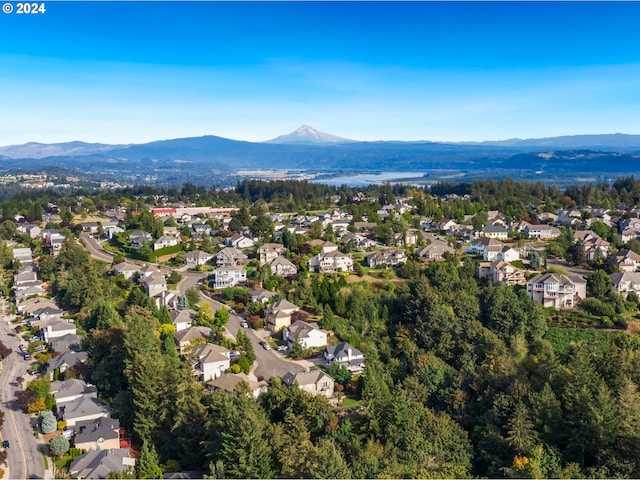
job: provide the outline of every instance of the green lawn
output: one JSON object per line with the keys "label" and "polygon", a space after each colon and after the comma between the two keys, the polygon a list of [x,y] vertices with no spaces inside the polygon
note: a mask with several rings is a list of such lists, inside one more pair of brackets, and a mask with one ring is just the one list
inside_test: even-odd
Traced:
{"label": "green lawn", "polygon": [[356,408],[360,406],[360,401],[350,398],[346,397],[343,401],[343,405],[342,403],[344,409],[351,409]]}

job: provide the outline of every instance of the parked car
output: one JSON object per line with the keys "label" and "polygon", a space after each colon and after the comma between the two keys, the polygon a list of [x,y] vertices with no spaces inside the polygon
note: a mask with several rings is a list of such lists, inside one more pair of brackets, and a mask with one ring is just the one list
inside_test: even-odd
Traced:
{"label": "parked car", "polygon": [[277,347],[277,351],[278,351],[282,352],[287,350],[289,348],[285,345],[281,345]]}
{"label": "parked car", "polygon": [[248,328],[248,323],[244,321],[243,321],[241,322],[240,323],[241,327],[244,328]]}
{"label": "parked car", "polygon": [[26,353],[24,355],[24,360],[26,361],[30,360],[30,354]]}
{"label": "parked car", "polygon": [[231,359],[239,358],[241,355],[242,354],[238,351],[231,351],[229,356],[230,356]]}
{"label": "parked car", "polygon": [[10,445],[8,440],[4,440],[2,443],[3,448],[7,449],[11,446]]}
{"label": "parked car", "polygon": [[23,351],[25,350],[25,346],[22,344],[20,344],[19,347],[20,350]]}
{"label": "parked car", "polygon": [[269,344],[265,342],[262,342],[262,346],[266,351],[271,350],[271,348]]}

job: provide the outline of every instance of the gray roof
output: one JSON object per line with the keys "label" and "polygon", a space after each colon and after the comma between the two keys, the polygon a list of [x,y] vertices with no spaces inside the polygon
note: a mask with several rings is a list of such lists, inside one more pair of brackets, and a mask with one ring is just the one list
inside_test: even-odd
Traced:
{"label": "gray roof", "polygon": [[110,408],[100,403],[96,396],[89,394],[72,401],[64,402],[57,405],[57,409],[66,421],[84,417],[91,415],[105,415],[110,414]]}
{"label": "gray roof", "polygon": [[49,367],[48,370],[52,371],[56,368],[60,368],[66,366],[71,367],[79,363],[85,363],[88,359],[88,355],[85,351],[78,352],[70,351],[66,351],[60,355],[49,360],[48,363]]}
{"label": "gray roof", "polygon": [[135,460],[129,456],[129,449],[109,449],[107,450],[92,450],[85,454],[75,458],[70,465],[69,470],[72,477],[87,479],[107,479],[111,471],[122,471],[135,465]]}
{"label": "gray roof", "polygon": [[174,339],[179,343],[189,342],[193,340],[203,338],[208,339],[211,333],[211,329],[207,327],[200,326],[196,326],[174,333]]}
{"label": "gray roof", "polygon": [[304,372],[296,372],[298,373],[290,372],[286,373],[282,378],[283,383],[288,386],[292,386],[297,380],[299,386],[312,385],[316,384],[325,377],[330,378],[333,382],[333,378],[324,372],[318,369],[314,369]]}
{"label": "gray roof", "polygon": [[76,433],[74,440],[75,444],[90,442],[95,442],[102,438],[105,440],[115,439],[119,438],[119,433],[118,431],[120,427],[118,419],[114,419],[110,417],[102,417],[95,420],[81,421],[76,423],[74,429]]}
{"label": "gray roof", "polygon": [[61,398],[84,394],[97,393],[97,389],[96,386],[88,384],[85,381],[76,379],[69,379],[62,381],[55,381],[51,382],[51,392],[56,399]]}

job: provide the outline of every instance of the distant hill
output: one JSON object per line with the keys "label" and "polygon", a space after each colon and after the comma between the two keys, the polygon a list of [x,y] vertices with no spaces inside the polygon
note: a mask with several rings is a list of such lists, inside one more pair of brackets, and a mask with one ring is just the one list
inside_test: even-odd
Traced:
{"label": "distant hill", "polygon": [[549,172],[617,172],[637,172],[640,168],[640,154],[613,152],[606,152],[587,150],[568,150],[562,151],[517,154],[504,161],[500,168],[521,169]]}
{"label": "distant hill", "polygon": [[32,142],[21,145],[16,145],[0,147],[0,154],[13,158],[35,158],[37,159],[52,156],[82,155],[106,152],[120,146],[96,143],[87,143],[79,141],[62,143],[47,144]]}
{"label": "distant hill", "polygon": [[616,133],[617,134],[581,135],[577,135],[532,139],[511,139],[500,141],[462,142],[465,144],[469,144],[489,146],[525,147],[545,147],[563,149],[580,149],[588,148],[592,149],[629,150],[640,150],[640,135],[636,135]]}
{"label": "distant hill", "polygon": [[278,137],[263,143],[282,144],[300,144],[304,145],[309,144],[325,144],[323,145],[336,144],[353,143],[354,141],[319,131],[308,125],[301,125],[298,129],[291,133]]}
{"label": "distant hill", "polygon": [[[238,141],[212,135],[156,141],[143,144],[112,145],[78,142],[51,144],[31,143],[0,148],[1,168],[15,168],[32,169],[46,166],[67,167],[90,172],[127,171],[127,175],[149,175],[171,171],[173,176],[201,177],[213,172],[232,172],[242,169],[372,170],[418,171],[432,169],[453,169],[478,170],[494,168],[544,170],[550,168],[561,171],[579,168],[583,172],[601,171],[632,172],[639,171],[640,135],[585,135],[544,139],[520,140],[515,139],[498,142],[456,143],[390,141],[358,142],[344,139],[323,133],[309,127],[302,127],[294,133],[269,142],[254,142]],[[619,146],[601,147],[580,146],[576,147],[553,146],[552,144],[613,143]]]}

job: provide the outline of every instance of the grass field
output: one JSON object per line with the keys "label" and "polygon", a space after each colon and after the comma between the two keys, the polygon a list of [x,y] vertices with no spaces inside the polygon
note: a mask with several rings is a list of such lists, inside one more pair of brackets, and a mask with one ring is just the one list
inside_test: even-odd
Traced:
{"label": "grass field", "polygon": [[601,352],[607,352],[616,336],[627,335],[627,333],[620,331],[613,331],[601,330],[590,328],[581,329],[567,328],[550,328],[544,336],[552,345],[556,353],[562,356],[568,355],[571,351],[572,347],[581,344],[586,344],[594,346]]}

